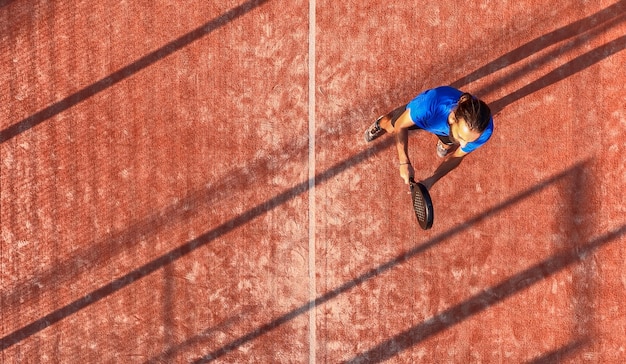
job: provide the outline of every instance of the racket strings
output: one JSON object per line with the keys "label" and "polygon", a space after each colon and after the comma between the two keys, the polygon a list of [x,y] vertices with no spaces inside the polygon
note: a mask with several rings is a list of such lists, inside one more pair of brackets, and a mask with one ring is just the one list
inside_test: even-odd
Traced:
{"label": "racket strings", "polygon": [[421,221],[425,221],[426,219],[426,208],[424,204],[422,197],[418,194],[415,195],[413,206],[419,220]]}

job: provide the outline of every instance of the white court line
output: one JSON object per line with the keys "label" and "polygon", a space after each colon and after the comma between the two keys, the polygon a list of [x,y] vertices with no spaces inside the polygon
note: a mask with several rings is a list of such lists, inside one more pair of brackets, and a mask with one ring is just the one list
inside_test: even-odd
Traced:
{"label": "white court line", "polygon": [[309,222],[308,266],[309,274],[309,363],[312,364],[316,363],[316,311],[314,302],[316,297],[316,258],[315,254],[316,242],[316,236],[315,173],[315,143],[316,123],[315,114],[316,108],[315,101],[315,89],[316,45],[315,41],[316,37],[316,0],[309,0],[309,32],[308,37],[309,43],[308,54],[309,58],[308,63],[309,72],[308,95],[308,135],[309,141],[308,156],[309,206],[308,210]]}

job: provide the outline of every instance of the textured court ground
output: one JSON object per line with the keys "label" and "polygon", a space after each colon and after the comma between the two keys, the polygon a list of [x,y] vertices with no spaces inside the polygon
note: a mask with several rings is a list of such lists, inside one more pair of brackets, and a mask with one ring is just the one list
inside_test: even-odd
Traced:
{"label": "textured court ground", "polygon": [[[359,363],[387,361],[394,363],[623,363],[626,359],[626,55],[626,1],[399,1],[259,0],[237,1],[113,0],[87,1],[1,0],[0,125],[1,178],[0,305],[0,363]],[[444,84],[460,87],[485,99],[496,113],[495,137],[431,190],[436,210],[433,230],[421,231],[414,218],[406,188],[399,177],[391,137],[364,144],[361,133],[374,118],[407,101],[423,89]],[[435,137],[417,133],[410,136],[410,154],[420,179],[436,169]]]}

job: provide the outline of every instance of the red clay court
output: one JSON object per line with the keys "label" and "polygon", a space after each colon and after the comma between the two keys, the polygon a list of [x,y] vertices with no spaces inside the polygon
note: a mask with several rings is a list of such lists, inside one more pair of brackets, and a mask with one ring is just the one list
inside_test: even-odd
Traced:
{"label": "red clay court", "polygon": [[[0,363],[585,363],[622,363],[626,361],[626,23],[626,1],[412,1],[245,0],[233,1],[116,0],[88,1],[0,0],[1,73],[1,109]],[[363,131],[376,117],[408,101],[424,89],[449,84],[483,98],[495,112],[495,136],[431,189],[436,214],[433,229],[423,232],[415,220],[407,188],[399,176],[393,137],[364,143]],[[409,151],[418,179],[428,177],[438,165],[434,135],[416,132],[410,135]]]}

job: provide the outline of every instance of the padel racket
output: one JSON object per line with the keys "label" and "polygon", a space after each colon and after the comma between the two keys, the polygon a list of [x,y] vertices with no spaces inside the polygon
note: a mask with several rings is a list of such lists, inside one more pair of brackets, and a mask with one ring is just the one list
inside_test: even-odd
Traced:
{"label": "padel racket", "polygon": [[427,189],[424,185],[411,178],[410,181],[410,186],[413,205],[416,217],[422,229],[426,230],[432,227],[434,216],[434,211],[431,198]]}

